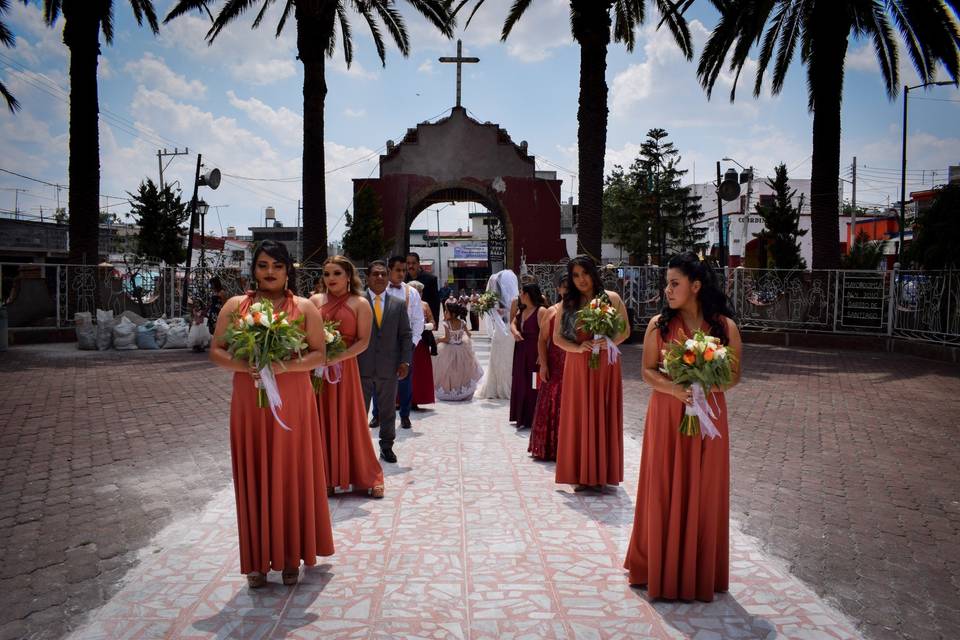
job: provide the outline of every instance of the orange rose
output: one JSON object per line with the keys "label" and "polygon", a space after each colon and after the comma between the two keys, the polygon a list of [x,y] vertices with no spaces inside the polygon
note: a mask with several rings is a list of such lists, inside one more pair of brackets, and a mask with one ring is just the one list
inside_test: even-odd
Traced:
{"label": "orange rose", "polygon": [[704,353],[704,360],[709,362],[709,361],[713,361],[715,353],[715,349],[711,348],[708,348]]}
{"label": "orange rose", "polygon": [[260,324],[262,315],[260,312],[253,312],[252,316],[253,318],[254,324]]}
{"label": "orange rose", "polygon": [[684,363],[691,365],[695,364],[696,360],[696,356],[694,352],[689,350],[684,352],[683,359]]}

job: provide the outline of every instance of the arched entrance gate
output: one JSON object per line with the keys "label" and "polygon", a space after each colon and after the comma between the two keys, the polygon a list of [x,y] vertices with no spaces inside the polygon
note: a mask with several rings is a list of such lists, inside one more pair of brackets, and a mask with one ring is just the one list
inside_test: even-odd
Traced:
{"label": "arched entrance gate", "polygon": [[378,178],[354,180],[354,195],[364,188],[372,188],[380,199],[385,237],[392,239],[394,252],[405,253],[409,245],[408,230],[419,213],[435,204],[455,201],[480,203],[491,212],[488,243],[488,264],[493,269],[505,267],[518,269],[522,253],[528,262],[549,262],[567,257],[560,235],[560,181],[552,177],[537,177],[533,156],[527,155],[527,143],[514,144],[505,130],[492,123],[481,123],[468,116],[464,107],[454,107],[449,116],[434,123],[422,123],[409,131],[398,145],[388,140],[386,154],[380,157],[380,174]]}

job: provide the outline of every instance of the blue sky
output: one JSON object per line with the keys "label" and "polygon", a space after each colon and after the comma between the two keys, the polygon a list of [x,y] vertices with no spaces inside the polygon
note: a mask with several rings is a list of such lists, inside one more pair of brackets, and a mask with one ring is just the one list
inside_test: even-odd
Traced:
{"label": "blue sky", "polygon": [[[206,222],[214,234],[232,223],[242,232],[262,219],[264,207],[273,205],[284,224],[294,225],[301,169],[302,67],[295,58],[295,30],[292,20],[281,38],[273,38],[279,10],[271,10],[260,29],[250,30],[254,13],[242,17],[209,47],[203,38],[210,21],[197,13],[162,26],[159,37],[136,25],[127,0],[115,0],[115,43],[102,49],[100,72],[102,204],[121,214],[129,208],[120,198],[147,177],[157,180],[157,148],[187,147],[227,175],[219,191],[200,190],[213,209]],[[803,69],[796,59],[782,95],[752,98],[752,72],[745,70],[735,104],[727,100],[731,78],[723,75],[710,102],[695,80],[695,62],[684,61],[667,33],[655,31],[655,13],[630,54],[619,44],[610,45],[607,80],[610,88],[607,167],[630,164],[650,127],[666,128],[682,155],[689,179],[711,180],[717,160],[727,155],[767,176],[778,162],[786,162],[794,178],[809,178],[810,125]],[[576,194],[576,123],[579,53],[569,34],[569,4],[564,0],[538,0],[505,45],[498,36],[510,0],[488,0],[468,29],[458,31],[466,54],[481,57],[481,63],[464,67],[463,103],[478,120],[498,122],[516,141],[527,140],[540,170],[557,170],[565,197]],[[438,64],[437,56],[454,54],[456,43],[443,39],[416,14],[403,7],[413,47],[408,59],[390,47],[386,67],[381,67],[362,22],[354,20],[355,61],[348,71],[340,48],[327,66],[326,151],[328,171],[349,165],[327,175],[329,228],[334,239],[343,233],[342,213],[350,204],[350,179],[376,175],[377,155],[388,139],[399,140],[408,126],[444,114],[454,103],[454,66]],[[43,26],[38,6],[15,3],[6,19],[17,37],[17,48],[0,50],[0,75],[24,106],[16,116],[0,110],[0,167],[61,185],[67,183],[67,125],[68,53],[61,40],[62,20],[54,30]],[[902,99],[888,101],[869,44],[852,41],[848,55],[843,113],[842,164],[848,166],[856,155],[860,166],[859,202],[883,204],[898,197]],[[945,180],[946,166],[960,162],[960,93],[954,87],[939,87],[910,97],[909,185],[914,188]],[[29,190],[17,195],[19,208],[35,215],[56,207],[56,188],[0,173],[0,209],[13,210],[16,187]],[[715,18],[704,2],[689,14],[698,56]],[[175,158],[164,174],[168,181],[179,180],[188,199],[196,155]],[[441,212],[444,230],[466,225],[467,204]],[[916,83],[914,70],[902,64],[904,82]],[[166,15],[172,0],[154,0],[160,14]]]}

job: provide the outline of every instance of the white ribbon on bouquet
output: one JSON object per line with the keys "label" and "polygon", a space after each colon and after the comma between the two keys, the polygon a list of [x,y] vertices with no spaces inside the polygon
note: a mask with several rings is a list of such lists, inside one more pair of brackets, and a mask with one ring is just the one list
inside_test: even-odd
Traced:
{"label": "white ribbon on bouquet", "polygon": [[608,364],[612,365],[615,364],[621,353],[618,347],[610,337],[598,334],[595,334],[593,338],[595,343],[592,347],[592,354],[595,355],[599,354],[600,349],[600,345],[596,343],[602,341],[606,342],[608,358]]}
{"label": "white ribbon on bouquet", "polygon": [[331,384],[338,384],[342,378],[342,363],[336,363],[336,364],[329,366],[324,365],[314,369],[313,374],[316,377],[325,380]]}
{"label": "white ribbon on bouquet", "polygon": [[280,427],[288,431],[293,430],[285,424],[278,414],[277,409],[282,408],[282,401],[276,379],[273,371],[271,365],[267,365],[259,371],[260,378],[260,382],[267,395],[269,406],[274,417]]}
{"label": "white ribbon on bouquet", "polygon": [[693,405],[685,405],[685,415],[691,416],[695,416],[699,419],[701,435],[702,438],[708,436],[712,438],[720,437],[720,433],[713,420],[719,417],[714,412],[704,391],[700,384],[692,384],[693,401]]}

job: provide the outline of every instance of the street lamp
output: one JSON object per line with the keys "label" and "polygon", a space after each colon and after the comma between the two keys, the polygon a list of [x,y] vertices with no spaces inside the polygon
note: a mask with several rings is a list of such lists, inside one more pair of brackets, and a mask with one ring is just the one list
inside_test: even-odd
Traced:
{"label": "street lamp", "polygon": [[[201,175],[202,155],[198,153],[193,191],[190,206],[191,213],[187,243],[187,251],[184,274],[182,294],[182,304],[186,306],[188,298],[190,271],[192,259],[192,253],[193,239],[199,210],[198,191],[198,186],[205,186],[215,190],[219,187],[221,180],[221,172],[217,169],[213,169]],[[201,256],[203,252],[203,240],[201,240]]]}
{"label": "street lamp", "polygon": [[747,195],[745,207],[742,212],[743,222],[742,244],[741,251],[741,266],[746,262],[746,247],[749,225],[750,208],[752,192],[752,185],[754,170],[752,166],[746,167],[731,157],[726,157],[721,160],[732,162],[741,168],[739,183],[747,182]]}
{"label": "street lamp", "polygon": [[933,82],[928,82],[913,86],[904,85],[903,123],[902,128],[902,150],[901,173],[901,194],[899,224],[898,263],[902,264],[902,258],[904,242],[905,216],[906,178],[907,152],[908,97],[911,90],[931,86],[943,86],[955,84],[954,82],[948,81],[937,81]]}
{"label": "street lamp", "polygon": [[204,267],[206,266],[205,257],[205,216],[209,209],[208,203],[201,199],[196,204],[196,212],[200,219],[201,247],[199,266]]}

